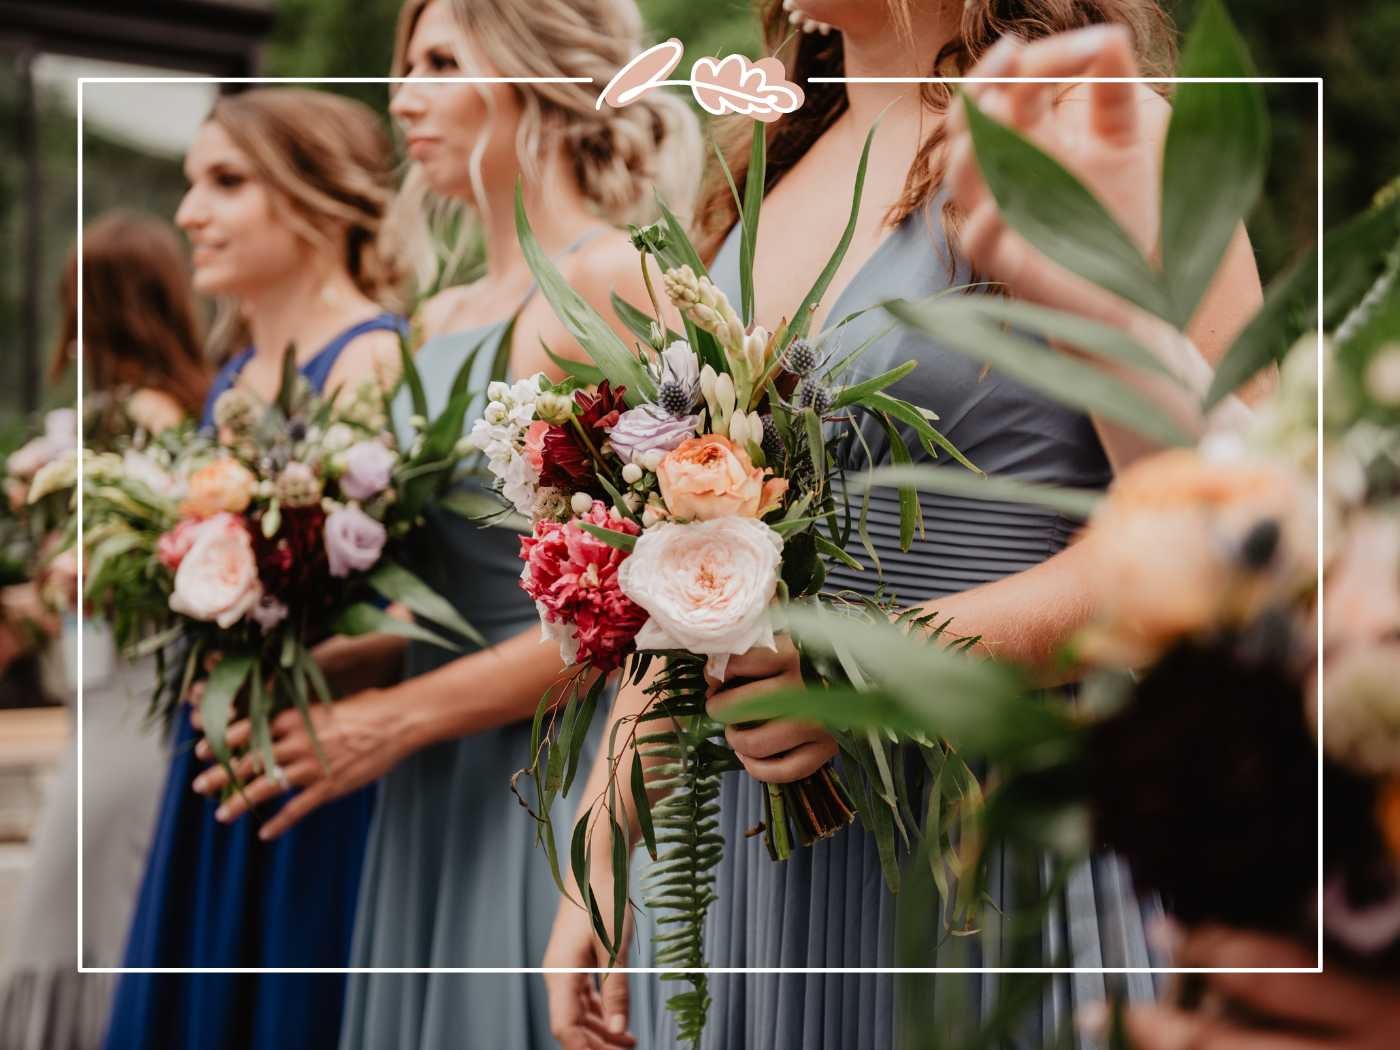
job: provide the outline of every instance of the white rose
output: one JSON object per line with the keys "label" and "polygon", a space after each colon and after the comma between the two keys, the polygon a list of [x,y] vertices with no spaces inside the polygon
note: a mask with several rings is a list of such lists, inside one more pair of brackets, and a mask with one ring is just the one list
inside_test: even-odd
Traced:
{"label": "white rose", "polygon": [[172,610],[197,620],[216,622],[223,630],[232,627],[260,601],[262,594],[251,538],[241,519],[226,512],[210,517],[201,525],[192,545],[179,564],[169,604]]}
{"label": "white rose", "polygon": [[650,615],[635,639],[638,649],[680,649],[709,657],[707,672],[722,681],[729,658],[759,646],[777,649],[767,610],[776,594],[783,539],[769,527],[752,517],[728,516],[683,525],[665,525],[648,530],[639,537],[630,556],[619,566],[618,579],[622,592]]}

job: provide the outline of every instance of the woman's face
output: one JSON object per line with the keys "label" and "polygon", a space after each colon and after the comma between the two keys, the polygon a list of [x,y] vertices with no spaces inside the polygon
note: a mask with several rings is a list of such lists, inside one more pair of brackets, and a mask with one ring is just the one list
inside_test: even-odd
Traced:
{"label": "woman's face", "polygon": [[308,264],[311,249],[274,211],[272,191],[256,176],[252,162],[216,122],[207,121],[200,128],[186,156],[184,168],[189,187],[177,211],[174,222],[188,235],[192,247],[193,287],[202,294],[244,297],[276,284]]}
{"label": "woman's face", "polygon": [[[431,189],[442,196],[471,198],[473,154],[479,155],[479,172],[484,183],[513,182],[520,166],[515,151],[515,134],[521,112],[515,88],[507,84],[434,83],[406,83],[397,85],[389,109],[404,131],[409,156],[421,167]],[[446,0],[434,0],[424,8],[417,20],[406,51],[404,75],[411,77],[440,77],[498,74],[463,35]],[[459,54],[469,55],[472,68],[463,70],[459,63]]]}

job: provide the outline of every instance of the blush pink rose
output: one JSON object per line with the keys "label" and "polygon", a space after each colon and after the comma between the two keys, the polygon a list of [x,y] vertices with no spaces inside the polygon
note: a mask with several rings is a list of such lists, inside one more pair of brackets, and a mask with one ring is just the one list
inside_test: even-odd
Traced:
{"label": "blush pink rose", "polygon": [[523,456],[537,474],[542,469],[543,461],[544,439],[550,428],[550,424],[542,420],[535,420],[525,431]]}
{"label": "blush pink rose", "polygon": [[197,620],[217,623],[220,628],[229,629],[246,615],[261,599],[263,593],[250,535],[241,519],[229,513],[219,513],[199,524],[194,541],[180,562],[169,603],[172,610]]}
{"label": "blush pink rose", "polygon": [[660,489],[667,508],[674,517],[685,520],[710,520],[725,516],[760,517],[778,505],[788,485],[785,479],[765,479],[765,470],[754,467],[746,451],[725,436],[709,434],[686,440],[664,457],[656,470]]}
{"label": "blush pink rose", "polygon": [[169,569],[176,571],[191,548],[204,522],[193,519],[187,519],[182,521],[169,531],[159,537],[156,550],[158,560]]}

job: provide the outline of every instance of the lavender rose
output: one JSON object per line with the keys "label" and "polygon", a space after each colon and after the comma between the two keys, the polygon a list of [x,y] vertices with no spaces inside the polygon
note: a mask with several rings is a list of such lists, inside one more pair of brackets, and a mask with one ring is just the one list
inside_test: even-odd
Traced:
{"label": "lavender rose", "polygon": [[331,575],[343,578],[352,572],[368,570],[376,564],[387,539],[387,533],[383,525],[356,507],[345,507],[333,511],[325,520],[324,539]]}
{"label": "lavender rose", "polygon": [[383,444],[377,441],[360,441],[345,452],[345,471],[340,481],[341,489],[349,498],[362,501],[370,499],[388,487],[396,460],[395,454]]}
{"label": "lavender rose", "polygon": [[675,418],[654,405],[643,405],[623,412],[609,432],[609,438],[616,454],[626,463],[640,463],[641,458],[651,451],[669,452],[691,437],[695,436],[700,417],[696,415]]}

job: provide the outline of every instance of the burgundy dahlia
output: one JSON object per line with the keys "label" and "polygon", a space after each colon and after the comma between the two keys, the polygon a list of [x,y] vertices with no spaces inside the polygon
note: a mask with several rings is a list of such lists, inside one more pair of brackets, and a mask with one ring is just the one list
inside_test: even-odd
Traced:
{"label": "burgundy dahlia", "polygon": [[626,387],[611,388],[605,379],[592,394],[582,390],[575,392],[574,400],[578,410],[570,423],[550,426],[543,439],[541,473],[541,483],[568,491],[593,491],[597,485],[593,480],[597,472],[594,454],[600,454],[609,430],[627,407],[624,398]]}

